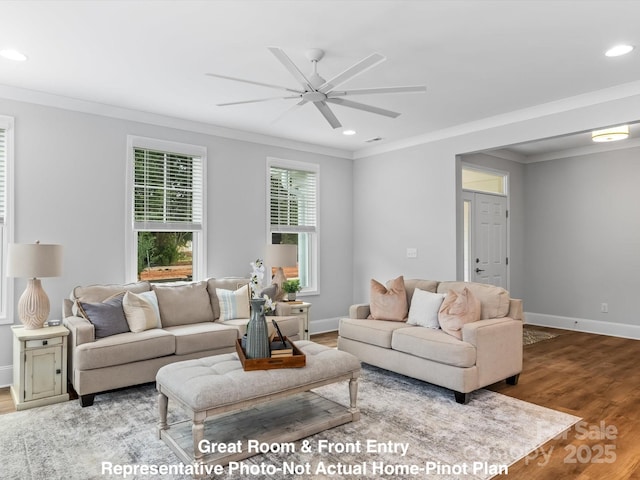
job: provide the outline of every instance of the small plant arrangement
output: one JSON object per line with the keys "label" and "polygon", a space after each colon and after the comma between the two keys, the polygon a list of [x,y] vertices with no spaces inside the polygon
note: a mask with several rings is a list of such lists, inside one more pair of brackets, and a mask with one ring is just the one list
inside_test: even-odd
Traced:
{"label": "small plant arrangement", "polygon": [[282,288],[287,294],[289,300],[295,300],[297,292],[299,292],[302,288],[300,284],[300,279],[292,279],[291,280],[287,280],[282,284]]}

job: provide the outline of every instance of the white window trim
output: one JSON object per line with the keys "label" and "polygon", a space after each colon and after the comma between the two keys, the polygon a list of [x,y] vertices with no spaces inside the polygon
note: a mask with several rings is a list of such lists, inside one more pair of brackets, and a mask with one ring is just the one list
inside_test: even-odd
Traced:
{"label": "white window trim", "polygon": [[274,166],[289,169],[312,172],[316,174],[316,229],[315,234],[311,236],[310,248],[312,252],[309,259],[311,272],[310,279],[311,285],[301,290],[298,294],[298,296],[316,295],[320,294],[320,270],[319,266],[320,224],[320,181],[320,166],[316,164],[272,157],[267,157],[265,181],[266,187],[266,243],[271,244],[272,235],[270,222],[271,218],[270,213],[270,167]]}
{"label": "white window trim", "polygon": [[187,155],[198,156],[202,158],[202,229],[200,233],[193,235],[192,245],[194,258],[198,260],[193,263],[193,274],[192,279],[196,281],[205,280],[207,268],[206,248],[207,242],[207,208],[206,189],[207,177],[206,169],[207,163],[207,148],[202,146],[131,135],[127,135],[127,144],[126,186],[125,217],[126,221],[125,236],[125,273],[127,282],[137,282],[137,231],[134,227],[134,206],[133,202],[134,182],[133,168],[134,164],[134,148],[141,148]]}
{"label": "white window trim", "polygon": [[0,116],[0,127],[6,131],[6,153],[5,178],[6,183],[5,188],[5,233],[2,239],[2,254],[0,268],[0,272],[2,279],[0,293],[2,296],[0,311],[0,325],[14,323],[13,299],[14,287],[14,280],[6,277],[6,269],[8,254],[8,244],[13,242],[14,228],[14,118],[7,116]]}

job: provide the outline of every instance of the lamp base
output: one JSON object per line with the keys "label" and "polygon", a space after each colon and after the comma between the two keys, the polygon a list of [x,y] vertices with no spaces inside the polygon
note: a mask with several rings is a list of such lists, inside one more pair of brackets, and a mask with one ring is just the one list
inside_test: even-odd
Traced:
{"label": "lamp base", "polygon": [[21,296],[18,303],[18,315],[20,320],[26,329],[37,329],[42,328],[50,312],[50,305],[48,297],[41,285],[41,281],[36,278],[28,279],[27,287]]}

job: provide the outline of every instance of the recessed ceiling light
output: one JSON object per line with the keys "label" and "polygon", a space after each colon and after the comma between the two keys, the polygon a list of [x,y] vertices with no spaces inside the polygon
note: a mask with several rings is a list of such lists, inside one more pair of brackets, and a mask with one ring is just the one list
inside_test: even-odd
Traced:
{"label": "recessed ceiling light", "polygon": [[356,131],[354,130],[348,129],[350,130],[344,130],[342,133],[347,136],[351,136],[356,134]]}
{"label": "recessed ceiling light", "polygon": [[605,52],[605,55],[609,57],[615,57],[619,56],[624,55],[630,52],[634,49],[634,47],[630,45],[626,45],[622,44],[623,45],[617,45],[611,48]]}
{"label": "recessed ceiling light", "polygon": [[7,59],[17,61],[26,61],[27,59],[26,55],[25,55],[20,52],[16,50],[10,49],[2,49],[4,50],[0,50],[0,56]]}
{"label": "recessed ceiling light", "polygon": [[593,131],[592,134],[592,140],[595,142],[608,142],[626,139],[629,135],[629,127],[626,125],[620,125],[622,126],[613,127],[605,129]]}

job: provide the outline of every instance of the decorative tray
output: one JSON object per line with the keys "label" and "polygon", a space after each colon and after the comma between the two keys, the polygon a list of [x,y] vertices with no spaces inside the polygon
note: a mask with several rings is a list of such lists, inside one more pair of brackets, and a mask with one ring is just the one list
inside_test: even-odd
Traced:
{"label": "decorative tray", "polygon": [[[293,347],[293,356],[274,357],[251,359],[247,359],[240,339],[237,339],[236,344],[236,351],[245,371],[274,369],[291,368],[300,368],[306,366],[306,357],[296,346],[293,342],[290,342]],[[288,340],[286,336],[284,340]]]}

